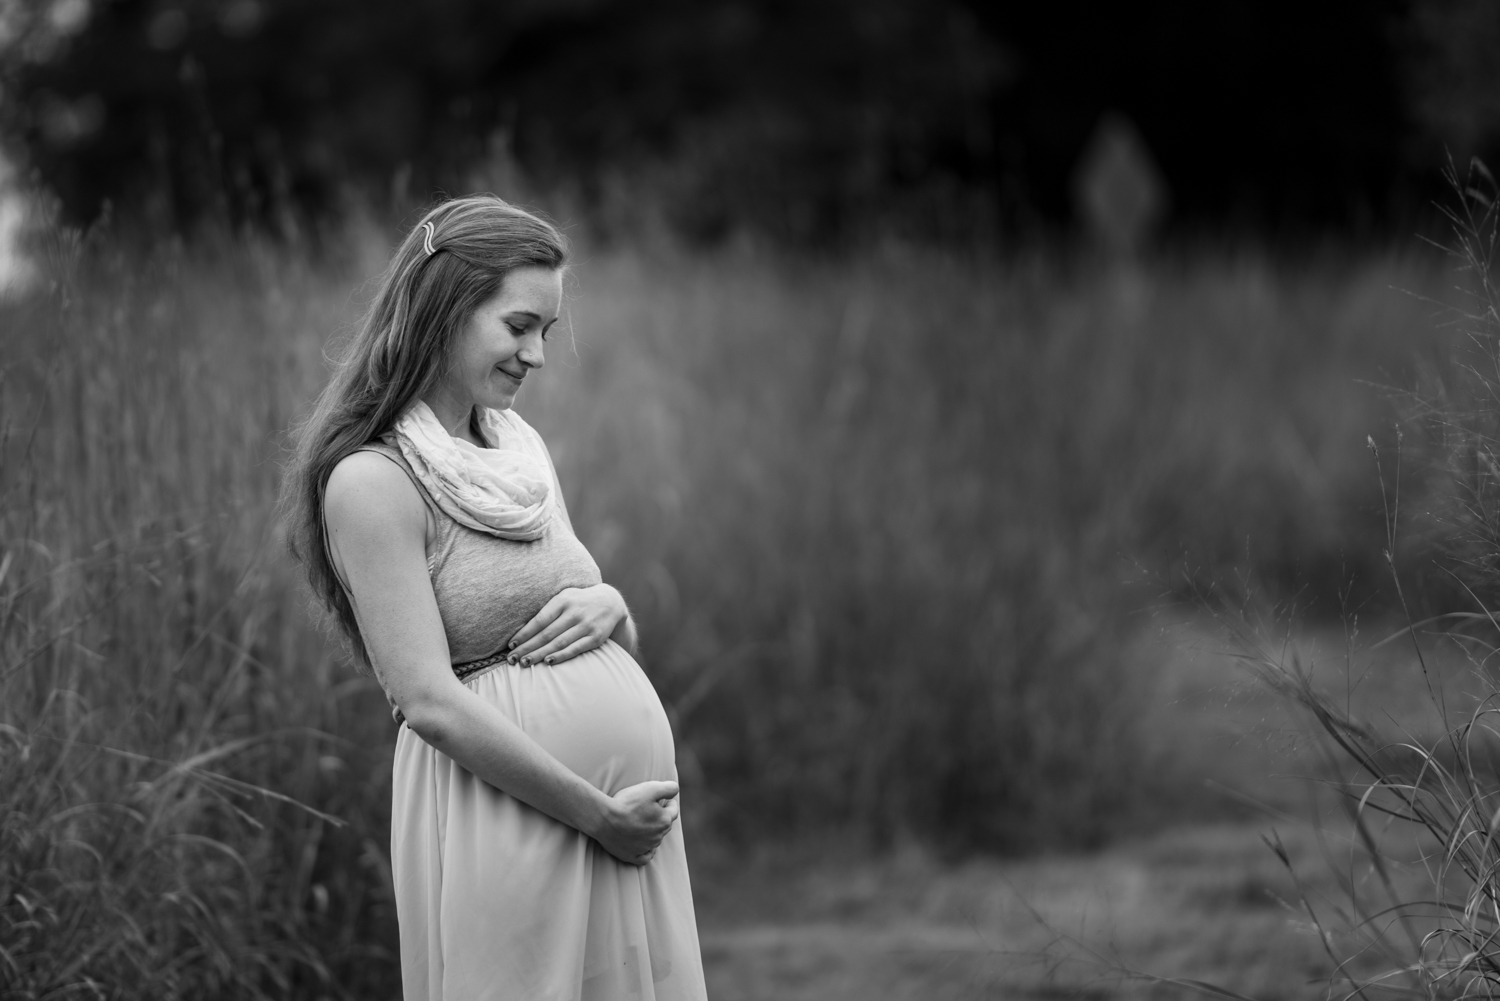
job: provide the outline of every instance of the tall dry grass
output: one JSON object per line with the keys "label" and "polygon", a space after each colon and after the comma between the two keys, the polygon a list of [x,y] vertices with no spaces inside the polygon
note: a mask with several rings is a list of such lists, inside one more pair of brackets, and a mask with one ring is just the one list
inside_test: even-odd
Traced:
{"label": "tall dry grass", "polygon": [[139,255],[91,247],[63,234],[50,250],[55,287],[6,310],[6,354],[0,401],[0,979],[5,997],[342,997],[391,995],[391,940],[380,729],[359,719],[378,712],[364,684],[337,665],[312,629],[270,521],[277,476],[277,434],[317,380],[316,347],[336,316],[303,267],[260,248],[196,247]]}
{"label": "tall dry grass", "polygon": [[[563,336],[521,408],[551,442],[580,534],[641,617],[648,668],[676,723],[692,836],[739,851],[773,837],[838,837],[873,846],[910,837],[965,851],[1097,842],[1131,819],[1172,768],[1170,743],[1149,729],[1153,666],[1123,654],[1142,597],[1121,584],[1141,571],[1214,576],[1251,562],[1273,580],[1337,578],[1381,525],[1359,447],[1387,406],[1357,379],[1401,379],[1427,309],[1389,286],[1427,287],[1434,273],[1414,258],[1311,258],[1289,268],[1252,254],[1185,257],[1121,272],[1039,255],[999,262],[891,249],[844,261],[787,260],[748,248],[697,255],[659,246],[582,255]],[[5,339],[0,399],[0,980],[16,997],[383,997],[397,991],[385,845],[390,727],[381,696],[313,627],[271,518],[281,434],[324,378],[323,347],[359,309],[356,276],[373,273],[387,236],[354,225],[322,250],[222,238],[142,251],[120,236],[52,237],[49,287],[0,307]]]}

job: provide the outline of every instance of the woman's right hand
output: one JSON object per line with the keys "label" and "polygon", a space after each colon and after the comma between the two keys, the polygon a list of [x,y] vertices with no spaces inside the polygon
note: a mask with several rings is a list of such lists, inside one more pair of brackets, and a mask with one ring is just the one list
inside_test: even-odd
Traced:
{"label": "woman's right hand", "polygon": [[605,813],[596,831],[587,832],[617,859],[628,864],[642,866],[649,862],[679,816],[678,783],[670,781],[647,781],[623,789],[610,798]]}

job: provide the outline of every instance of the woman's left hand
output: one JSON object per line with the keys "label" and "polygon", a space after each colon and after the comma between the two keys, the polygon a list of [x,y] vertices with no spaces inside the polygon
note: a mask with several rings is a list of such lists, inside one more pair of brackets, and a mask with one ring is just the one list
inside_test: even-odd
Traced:
{"label": "woman's left hand", "polygon": [[528,666],[541,663],[557,664],[602,645],[629,614],[621,593],[609,584],[601,584],[587,588],[566,588],[550,599],[537,614],[512,637],[507,661]]}

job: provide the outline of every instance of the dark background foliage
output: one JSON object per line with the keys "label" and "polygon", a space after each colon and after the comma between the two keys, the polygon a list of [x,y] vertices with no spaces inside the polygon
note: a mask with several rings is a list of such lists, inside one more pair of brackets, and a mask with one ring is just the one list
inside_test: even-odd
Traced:
{"label": "dark background foliage", "polygon": [[73,221],[93,220],[103,208],[168,229],[209,219],[279,223],[328,217],[350,196],[404,199],[462,186],[472,165],[504,152],[541,185],[571,191],[589,207],[612,199],[654,203],[678,233],[708,241],[748,228],[801,244],[831,244],[890,230],[920,237],[1009,239],[1069,224],[1073,169],[1103,113],[1117,111],[1137,123],[1166,178],[1178,231],[1246,230],[1271,236],[1408,231],[1436,191],[1443,144],[1460,157],[1496,150],[1487,112],[1500,98],[1484,67],[1500,30],[1500,12],[1479,0],[1282,2],[1006,4],[956,0],[808,0],[796,3],[736,0],[571,0],[565,3],[355,0],[27,0],[5,14],[3,119],[12,154],[46,180]]}

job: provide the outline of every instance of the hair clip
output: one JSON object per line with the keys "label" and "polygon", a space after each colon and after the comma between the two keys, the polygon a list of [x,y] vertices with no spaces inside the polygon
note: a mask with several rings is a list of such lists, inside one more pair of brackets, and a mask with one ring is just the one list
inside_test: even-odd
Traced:
{"label": "hair clip", "polygon": [[435,231],[435,227],[431,221],[427,221],[422,224],[424,233],[423,243],[426,254],[430,256],[435,253],[435,248],[433,242]]}

